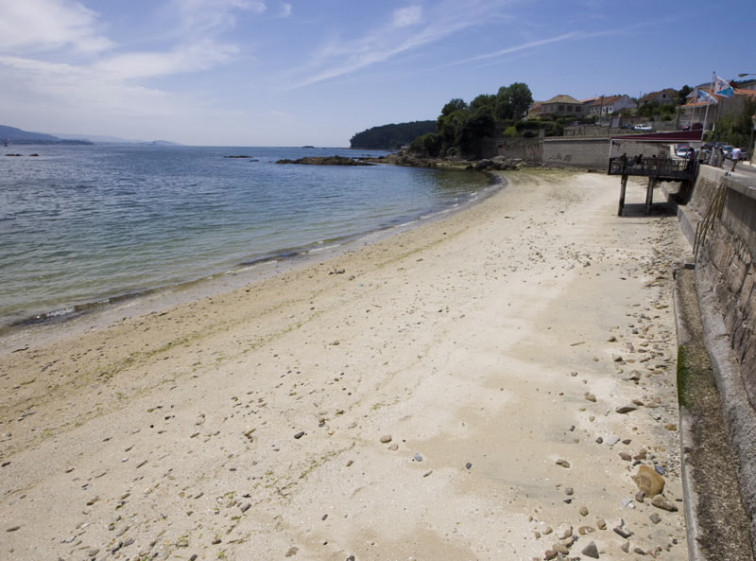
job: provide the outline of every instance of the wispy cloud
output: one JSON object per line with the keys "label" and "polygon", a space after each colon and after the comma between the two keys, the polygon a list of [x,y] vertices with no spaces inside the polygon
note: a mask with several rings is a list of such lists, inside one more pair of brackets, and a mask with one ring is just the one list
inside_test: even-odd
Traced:
{"label": "wispy cloud", "polygon": [[238,48],[232,45],[215,43],[211,40],[207,39],[180,46],[169,52],[156,52],[128,53],[115,56],[96,64],[94,68],[105,73],[111,77],[123,80],[130,80],[163,76],[207,70],[232,59],[238,53]]}
{"label": "wispy cloud", "polygon": [[510,0],[483,0],[463,3],[447,0],[424,10],[420,5],[412,5],[393,11],[384,24],[361,34],[361,38],[352,40],[333,40],[316,51],[307,67],[297,70],[297,75],[307,76],[290,85],[288,89],[300,88],[330,79],[350,74],[375,64],[387,61],[401,54],[439,41],[457,32],[489,22],[504,7],[510,4]]}
{"label": "wispy cloud", "polygon": [[112,47],[113,43],[99,31],[96,13],[76,2],[64,2],[60,0],[24,0],[0,2],[0,52],[18,54],[29,53],[40,53],[63,48],[82,53],[97,53]]}
{"label": "wispy cloud", "polygon": [[408,7],[395,10],[393,14],[393,25],[396,27],[406,27],[418,24],[422,21],[422,6],[418,5],[408,6]]}
{"label": "wispy cloud", "polygon": [[[205,102],[194,96],[160,90],[146,81],[154,78],[205,71],[227,63],[238,57],[241,47],[226,39],[226,33],[233,29],[242,15],[265,16],[269,6],[261,0],[169,0],[161,28],[169,30],[159,37],[141,37],[146,42],[158,47],[143,51],[136,51],[107,37],[104,32],[108,27],[99,14],[74,0],[29,0],[9,1],[0,0],[0,83],[13,84],[13,88],[0,88],[0,106],[13,107],[15,118],[40,119],[44,114],[51,123],[84,118],[82,112],[92,115],[130,115],[134,123],[151,115],[197,114]],[[290,13],[291,9],[276,2],[275,9]]]}
{"label": "wispy cloud", "polygon": [[179,17],[182,32],[199,34],[203,36],[219,34],[232,28],[236,25],[239,12],[245,11],[257,14],[264,14],[268,8],[266,2],[259,0],[173,0],[172,9]]}
{"label": "wispy cloud", "polygon": [[605,37],[622,36],[649,25],[648,23],[643,22],[628,25],[620,28],[608,29],[603,29],[599,31],[583,31],[577,30],[542,39],[534,40],[529,41],[492,52],[482,54],[451,62],[445,65],[446,67],[499,58],[509,55],[539,48],[551,44]]}
{"label": "wispy cloud", "polygon": [[554,37],[538,40],[531,41],[499,50],[494,52],[481,54],[476,56],[452,62],[445,66],[449,66],[469,63],[489,59],[497,58],[522,51],[534,49],[545,45],[577,39],[584,38],[586,34],[578,32],[569,32]]}

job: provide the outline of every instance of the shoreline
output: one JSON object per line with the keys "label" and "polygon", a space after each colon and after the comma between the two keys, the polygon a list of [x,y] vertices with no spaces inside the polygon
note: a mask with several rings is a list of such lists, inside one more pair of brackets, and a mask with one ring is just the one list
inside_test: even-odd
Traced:
{"label": "shoreline", "polygon": [[[147,308],[139,302],[149,300],[152,306],[158,305],[161,309],[245,286],[302,266],[308,266],[320,261],[332,259],[361,245],[383,239],[429,221],[440,220],[449,214],[461,211],[492,195],[495,191],[504,187],[501,176],[486,174],[490,177],[490,183],[461,202],[451,205],[432,209],[412,217],[398,217],[376,229],[369,230],[341,238],[314,241],[298,247],[281,248],[274,253],[260,255],[240,262],[225,271],[218,271],[205,277],[190,279],[171,285],[147,287],[135,292],[116,293],[99,296],[88,301],[72,303],[53,309],[36,311],[24,316],[17,313],[6,316],[0,326],[0,350],[3,338],[15,336],[20,330],[40,328],[50,329],[73,320],[99,315],[114,315],[114,309],[137,307],[142,314]],[[155,304],[158,299],[167,296],[165,305]],[[95,319],[92,324],[102,328],[103,322]],[[187,296],[171,298],[178,294]],[[461,169],[454,171],[469,171]]]}
{"label": "shoreline", "polygon": [[[328,261],[294,269],[245,287],[68,336],[65,340],[0,354],[0,431],[2,555],[17,559],[174,555],[204,559],[248,559],[251,549],[266,557],[319,558],[543,559],[564,549],[577,556],[591,544],[612,559],[633,559],[642,552],[663,559],[687,559],[683,513],[661,510],[639,495],[633,477],[642,464],[662,472],[671,506],[681,505],[671,273],[686,249],[674,216],[616,216],[616,187],[610,178],[588,173],[529,171],[504,174],[512,181],[489,198],[462,211],[350,250]],[[642,186],[629,185],[628,200],[642,199]]]}

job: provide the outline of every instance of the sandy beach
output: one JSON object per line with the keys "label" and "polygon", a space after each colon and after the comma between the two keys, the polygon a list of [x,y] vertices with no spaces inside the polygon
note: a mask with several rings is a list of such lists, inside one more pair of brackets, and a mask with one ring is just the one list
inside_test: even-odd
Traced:
{"label": "sandy beach", "polygon": [[[115,559],[260,560],[518,560],[572,558],[687,560],[680,474],[672,273],[691,253],[674,217],[660,214],[616,217],[619,180],[598,174],[562,171],[507,172],[508,186],[472,208],[348,252],[333,260],[296,269],[231,292],[86,330],[83,318],[40,335],[30,330],[0,342],[0,558],[18,561]],[[664,487],[661,494],[639,492],[638,472]],[[645,187],[630,183],[626,202],[642,203]]]}

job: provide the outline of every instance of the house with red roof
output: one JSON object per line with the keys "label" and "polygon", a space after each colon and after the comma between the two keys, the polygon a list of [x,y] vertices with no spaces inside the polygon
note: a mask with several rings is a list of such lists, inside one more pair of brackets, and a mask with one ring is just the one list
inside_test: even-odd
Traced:
{"label": "house with red roof", "polygon": [[729,115],[739,115],[744,111],[747,100],[756,101],[756,89],[734,88],[733,95],[729,97],[711,92],[711,84],[702,84],[693,89],[687,98],[688,102],[680,107],[679,121],[681,125],[693,128],[705,125],[706,130],[712,130],[719,119]]}
{"label": "house with red roof", "polygon": [[633,110],[637,108],[637,103],[632,100],[628,95],[614,95],[612,96],[602,96],[584,100],[584,114],[604,117],[612,115],[626,109]]}

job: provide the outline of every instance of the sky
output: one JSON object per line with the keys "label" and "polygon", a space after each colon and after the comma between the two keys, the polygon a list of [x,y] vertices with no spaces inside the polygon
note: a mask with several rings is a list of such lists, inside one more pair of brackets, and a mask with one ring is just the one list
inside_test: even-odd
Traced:
{"label": "sky", "polygon": [[469,102],[480,94],[493,94],[516,81],[528,84],[536,101],[564,93],[579,99],[624,93],[634,97],[669,87],[677,89],[711,80],[712,73],[731,81],[741,73],[756,73],[756,1],[665,0],[307,0],[0,0],[0,124],[51,134],[103,135],[143,141],[164,140],[190,145],[243,146],[348,146],[351,136],[372,126],[437,118],[444,104],[457,97]]}

